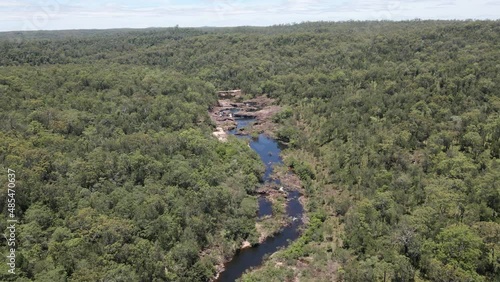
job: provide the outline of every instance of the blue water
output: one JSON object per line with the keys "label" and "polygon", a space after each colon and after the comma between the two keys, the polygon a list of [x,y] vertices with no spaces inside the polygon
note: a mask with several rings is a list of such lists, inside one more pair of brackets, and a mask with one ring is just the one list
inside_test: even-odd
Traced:
{"label": "blue water", "polygon": [[265,172],[263,177],[264,181],[268,181],[269,177],[272,173],[274,164],[275,165],[283,164],[282,160],[280,155],[282,147],[278,142],[271,138],[263,134],[259,134],[258,138],[254,139],[247,135],[236,135],[236,133],[240,131],[240,129],[248,127],[252,125],[255,121],[255,119],[236,119],[237,123],[237,127],[234,129],[229,131],[229,134],[235,135],[239,138],[246,139],[250,139],[250,146],[253,150],[257,152],[265,166],[266,167]]}
{"label": "blue water", "polygon": [[259,218],[262,218],[269,215],[272,215],[272,203],[264,197],[259,197],[258,200],[259,209],[257,214]]}
{"label": "blue water", "polygon": [[250,143],[250,147],[259,154],[261,159],[266,166],[266,169],[264,175],[264,181],[268,180],[273,171],[273,166],[278,165],[283,163],[280,156],[281,150],[279,147],[278,143],[274,140],[260,133],[257,140],[252,140]]}
{"label": "blue water", "polygon": [[[287,215],[295,219],[278,234],[265,240],[262,244],[242,250],[236,253],[232,260],[225,265],[225,271],[220,274],[216,282],[232,282],[241,277],[244,272],[254,267],[261,265],[265,256],[275,252],[279,249],[287,246],[299,237],[299,228],[302,224],[303,207],[299,200],[300,192],[291,190],[287,192],[288,196]],[[272,180],[270,176],[273,170],[273,166],[279,164],[283,163],[280,156],[281,150],[280,145],[275,140],[264,135],[260,134],[257,139],[253,139],[248,136],[239,136],[239,138],[249,139],[250,147],[257,152],[261,159],[265,164],[264,182],[269,182],[273,181],[278,184],[280,184],[279,180]],[[260,197],[258,202],[259,204],[258,216],[261,217],[272,214],[272,205],[265,197]],[[229,133],[234,135],[241,128],[251,125],[256,120],[252,119],[238,119],[238,124],[236,129],[229,131]],[[284,187],[285,191],[288,187]]]}

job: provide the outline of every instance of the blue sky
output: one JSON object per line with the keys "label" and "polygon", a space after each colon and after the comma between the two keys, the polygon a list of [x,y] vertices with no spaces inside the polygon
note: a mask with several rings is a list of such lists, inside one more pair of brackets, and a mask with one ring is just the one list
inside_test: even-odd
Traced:
{"label": "blue sky", "polygon": [[23,30],[83,29],[104,28],[121,28],[126,27],[135,28],[179,26],[184,27],[211,26],[237,26],[246,25],[263,26],[276,24],[309,21],[379,20],[434,19],[500,19],[500,0],[329,0],[194,0],[159,0],[145,1],[128,0],[122,1],[98,0],[0,0],[0,31]]}

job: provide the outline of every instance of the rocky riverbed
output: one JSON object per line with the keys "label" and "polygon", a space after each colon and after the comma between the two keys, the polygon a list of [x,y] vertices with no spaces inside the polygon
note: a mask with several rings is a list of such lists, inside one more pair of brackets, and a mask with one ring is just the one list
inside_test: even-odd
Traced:
{"label": "rocky riverbed", "polygon": [[218,282],[233,281],[240,276],[247,270],[260,265],[264,259],[265,255],[276,252],[278,248],[287,246],[290,242],[298,238],[304,220],[302,188],[299,178],[288,168],[284,166],[281,157],[282,145],[272,138],[277,129],[277,125],[273,123],[272,117],[282,109],[275,105],[275,101],[265,96],[261,96],[248,100],[244,100],[239,96],[229,98],[225,97],[219,100],[217,105],[210,110],[210,116],[216,125],[216,130],[213,134],[222,142],[226,142],[229,135],[236,135],[245,139],[244,135],[253,135],[248,139],[250,148],[257,152],[266,166],[262,186],[255,192],[260,195],[258,215],[256,223],[256,229],[259,235],[258,243],[254,245],[248,241],[244,242],[234,256],[229,260],[221,261],[217,268],[217,275],[213,280]]}
{"label": "rocky riverbed", "polygon": [[244,128],[235,134],[246,135],[254,133],[263,133],[269,136],[273,136],[273,132],[275,132],[276,126],[272,121],[272,116],[280,111],[281,107],[275,104],[275,100],[263,95],[252,99],[246,100],[239,102],[235,102],[242,99],[239,97],[235,97],[231,99],[226,99],[228,98],[218,100],[218,104],[210,109],[210,117],[216,125],[216,129],[213,134],[221,141],[227,141],[227,132],[236,128],[238,118],[248,118],[255,119],[251,127]]}

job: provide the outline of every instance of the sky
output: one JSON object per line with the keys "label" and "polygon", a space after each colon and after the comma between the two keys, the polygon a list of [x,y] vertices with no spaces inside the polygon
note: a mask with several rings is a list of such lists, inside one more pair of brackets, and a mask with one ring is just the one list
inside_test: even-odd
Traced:
{"label": "sky", "polygon": [[246,25],[263,26],[311,21],[381,20],[444,19],[500,19],[500,0],[328,0],[170,0],[126,0],[122,1],[100,0],[0,0],[0,31],[80,29],[137,28],[178,26],[183,27],[218,26],[241,26]]}

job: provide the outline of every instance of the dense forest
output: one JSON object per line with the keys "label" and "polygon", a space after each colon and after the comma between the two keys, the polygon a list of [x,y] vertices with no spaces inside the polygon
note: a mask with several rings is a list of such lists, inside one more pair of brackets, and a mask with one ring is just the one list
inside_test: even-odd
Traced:
{"label": "dense forest", "polygon": [[[256,241],[255,220],[256,200],[252,194],[262,176],[263,166],[245,143],[234,138],[225,144],[210,136],[213,126],[206,111],[216,103],[216,90],[240,88],[248,95],[266,94],[277,100],[284,110],[273,118],[280,126],[275,137],[288,145],[283,158],[302,180],[307,199],[308,222],[299,240],[269,258],[264,266],[245,275],[242,281],[387,281],[500,281],[500,21],[417,21],[400,22],[324,22],[266,27],[81,31],[0,33],[0,129],[0,181],[7,184],[7,168],[17,171],[18,276],[7,275],[7,265],[0,266],[3,281],[208,281],[214,274],[214,265],[220,257],[230,257],[242,240]],[[1,201],[2,218],[7,218],[7,201]],[[0,190],[0,198],[7,199],[7,189]],[[6,221],[0,221],[0,228],[6,230]]]}
{"label": "dense forest", "polygon": [[[17,67],[0,70],[2,90],[2,118],[1,147],[2,171],[16,170],[18,179],[17,200],[17,215],[23,220],[18,229],[18,262],[20,281],[64,281],[67,276],[73,281],[201,281],[212,277],[216,256],[199,256],[200,251],[220,246],[221,255],[228,255],[244,239],[257,236],[254,229],[255,199],[248,194],[257,186],[263,168],[255,154],[241,142],[221,143],[212,137],[206,110],[216,99],[214,86],[201,80],[188,78],[181,74],[153,69],[118,66],[66,65],[35,68]],[[7,199],[7,190],[2,188],[1,197]],[[2,210],[7,211],[7,202],[1,201]],[[0,280],[7,281],[13,277],[6,275]],[[2,263],[2,276],[8,272]],[[2,229],[7,228],[2,220]]]}

